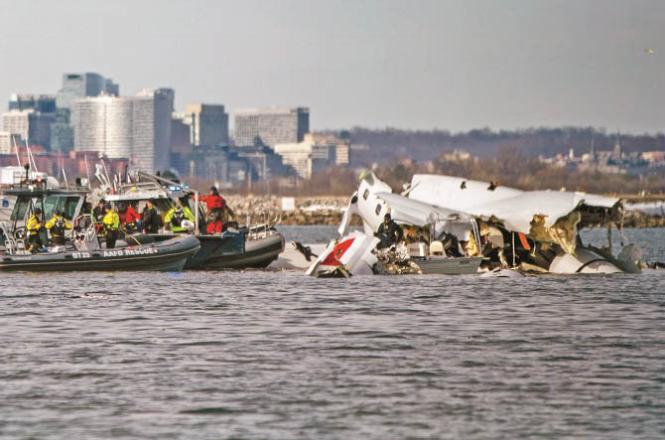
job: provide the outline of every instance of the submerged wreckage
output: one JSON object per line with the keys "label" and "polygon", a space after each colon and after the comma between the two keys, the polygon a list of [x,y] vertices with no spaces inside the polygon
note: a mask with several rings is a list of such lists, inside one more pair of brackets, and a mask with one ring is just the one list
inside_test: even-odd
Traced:
{"label": "submerged wreckage", "polygon": [[[508,270],[522,272],[562,274],[640,272],[638,250],[632,245],[624,246],[616,257],[612,253],[612,228],[616,227],[623,237],[623,207],[620,199],[577,192],[555,191],[525,191],[499,186],[493,183],[439,175],[415,175],[402,194],[396,194],[371,172],[362,178],[358,189],[351,198],[338,231],[340,238],[331,242],[308,269],[307,274],[315,276],[347,276],[351,274],[386,273],[393,274],[418,273],[461,274]],[[608,247],[597,248],[582,242],[579,231],[591,227],[606,227],[608,232]],[[401,227],[400,241],[382,247],[379,228],[387,214]],[[363,231],[348,232],[353,215],[358,215],[362,219]]]}

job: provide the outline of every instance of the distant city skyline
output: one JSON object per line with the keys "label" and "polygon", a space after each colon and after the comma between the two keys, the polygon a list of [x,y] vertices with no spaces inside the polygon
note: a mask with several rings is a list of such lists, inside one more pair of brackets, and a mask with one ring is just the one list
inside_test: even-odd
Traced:
{"label": "distant city skyline", "polygon": [[229,113],[252,107],[310,107],[312,130],[339,129],[355,126],[462,131],[474,128],[510,129],[538,126],[591,126],[628,133],[665,132],[665,49],[661,32],[665,16],[665,2],[652,0],[507,1],[417,1],[385,0],[324,2],[303,0],[162,2],[154,0],[109,2],[74,0],[59,2],[12,2],[0,0],[4,18],[0,33],[0,56],[6,68],[0,71],[0,98],[6,102],[12,93],[57,93],[64,72],[99,72],[120,84],[121,95],[133,95],[143,88],[173,87],[178,111],[196,102],[223,104]]}

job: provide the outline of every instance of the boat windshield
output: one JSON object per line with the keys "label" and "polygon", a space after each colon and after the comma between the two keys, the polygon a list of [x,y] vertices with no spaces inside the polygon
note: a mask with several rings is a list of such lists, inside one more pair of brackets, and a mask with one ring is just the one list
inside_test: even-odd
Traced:
{"label": "boat windshield", "polygon": [[72,220],[76,217],[79,207],[82,203],[83,196],[79,195],[73,195],[69,194],[65,195],[49,195],[42,198],[38,197],[22,196],[18,197],[10,218],[13,221],[20,221],[27,220],[26,216],[36,208],[43,209],[45,219],[51,218],[55,209],[59,209],[67,219]]}
{"label": "boat windshield", "polygon": [[81,196],[75,195],[50,195],[45,197],[44,202],[44,218],[51,218],[55,209],[59,209],[63,214],[64,217],[71,220],[77,215],[77,208],[81,199]]}
{"label": "boat windshield", "polygon": [[27,212],[31,204],[31,199],[19,197],[16,202],[10,218],[13,221],[24,220]]}

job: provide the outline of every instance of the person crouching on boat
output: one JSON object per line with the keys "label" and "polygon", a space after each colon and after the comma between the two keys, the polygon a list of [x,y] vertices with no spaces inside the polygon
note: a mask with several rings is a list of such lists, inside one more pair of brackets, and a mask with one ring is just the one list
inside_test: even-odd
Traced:
{"label": "person crouching on boat", "polygon": [[148,200],[143,210],[142,215],[141,227],[142,227],[144,233],[149,234],[157,234],[162,226],[162,219],[160,215],[154,206],[152,200]]}
{"label": "person crouching on boat", "polygon": [[62,213],[59,209],[55,209],[52,217],[45,223],[45,228],[50,231],[52,244],[57,245],[65,245],[65,230],[72,230],[72,224],[63,217]]}
{"label": "person crouching on boat", "polygon": [[112,208],[111,204],[107,204],[106,207],[107,210],[105,215],[103,218],[103,224],[105,233],[106,247],[108,249],[113,249],[115,245],[118,238],[119,231],[120,221],[118,214],[114,208]]}
{"label": "person crouching on boat", "polygon": [[28,251],[33,253],[43,247],[43,244],[40,236],[40,232],[43,227],[42,220],[42,210],[39,208],[35,208],[33,212],[26,225],[28,242]]}
{"label": "person crouching on boat", "polygon": [[121,201],[118,205],[118,214],[120,221],[120,223],[126,233],[131,233],[137,230],[137,224],[141,218],[131,205]]}
{"label": "person crouching on boat", "polygon": [[192,232],[195,227],[195,218],[189,207],[185,206],[183,207],[179,199],[174,206],[166,213],[164,221],[173,233],[181,233]]}
{"label": "person crouching on boat", "polygon": [[216,234],[221,234],[223,231],[224,224],[222,220],[222,216],[221,212],[216,212],[214,218],[210,221],[208,223],[206,227],[206,232],[211,235]]}

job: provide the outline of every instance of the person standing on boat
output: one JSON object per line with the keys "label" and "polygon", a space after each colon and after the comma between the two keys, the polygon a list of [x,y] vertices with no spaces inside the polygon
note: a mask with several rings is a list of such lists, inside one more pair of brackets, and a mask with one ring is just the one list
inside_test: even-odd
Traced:
{"label": "person standing on boat", "polygon": [[124,229],[126,233],[131,233],[137,229],[137,224],[141,219],[137,212],[135,211],[133,207],[125,202],[120,202],[118,205],[118,214],[120,222]]}
{"label": "person standing on boat", "polygon": [[28,242],[28,251],[32,253],[39,249],[43,246],[40,235],[40,232],[43,227],[42,220],[42,210],[39,208],[35,208],[33,212],[26,225]]}
{"label": "person standing on boat", "polygon": [[219,215],[222,220],[225,213],[226,212],[233,216],[233,212],[228,206],[225,199],[220,195],[218,190],[215,186],[211,186],[209,195],[200,196],[200,200],[206,204],[209,219],[214,222],[218,215]]}
{"label": "person standing on boat", "polygon": [[120,221],[118,214],[114,208],[110,204],[106,204],[106,213],[103,219],[103,224],[105,232],[106,242],[106,249],[114,249],[118,236],[119,231]]}
{"label": "person standing on boat", "polygon": [[148,200],[144,209],[142,213],[142,221],[141,225],[144,233],[151,234],[157,234],[162,226],[162,220],[160,215],[154,206],[152,200]]}
{"label": "person standing on boat", "polygon": [[104,199],[100,199],[97,205],[92,212],[92,217],[98,234],[103,231],[103,220],[107,212],[107,206]]}
{"label": "person standing on boat", "polygon": [[72,230],[72,224],[63,217],[62,213],[59,209],[55,209],[52,217],[45,223],[45,228],[50,231],[52,240],[52,244],[57,245],[65,245],[65,230]]}
{"label": "person standing on boat", "polygon": [[175,205],[166,213],[164,221],[173,233],[184,233],[193,231],[195,227],[195,217],[188,206],[182,206],[181,202],[177,200]]}

